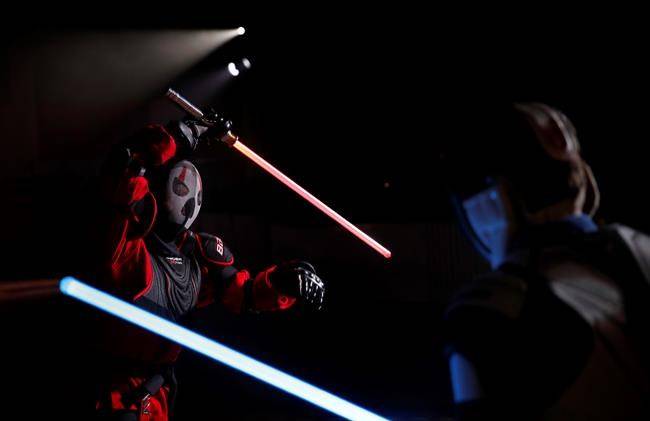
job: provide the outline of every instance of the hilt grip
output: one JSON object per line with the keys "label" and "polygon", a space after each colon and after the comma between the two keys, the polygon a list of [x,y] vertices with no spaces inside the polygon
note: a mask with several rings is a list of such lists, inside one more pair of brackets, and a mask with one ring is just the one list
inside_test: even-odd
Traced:
{"label": "hilt grip", "polygon": [[[177,92],[170,88],[169,88],[166,94],[167,98],[169,99],[182,109],[197,119],[204,120],[204,113],[200,109],[196,107],[181,95]],[[232,146],[238,141],[238,137],[228,130],[221,138],[220,140],[227,144],[228,146]]]}
{"label": "hilt grip", "polygon": [[168,98],[189,114],[198,119],[202,119],[204,116],[203,112],[174,90],[169,88],[166,94],[167,98]]}

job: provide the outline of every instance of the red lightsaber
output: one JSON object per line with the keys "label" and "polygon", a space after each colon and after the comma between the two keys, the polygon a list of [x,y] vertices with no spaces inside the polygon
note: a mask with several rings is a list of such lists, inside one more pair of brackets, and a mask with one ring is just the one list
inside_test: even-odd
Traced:
{"label": "red lightsaber", "polygon": [[[272,165],[241,142],[238,137],[229,131],[222,139],[225,143],[237,150],[292,190],[335,221],[362,241],[382,255],[387,259],[391,257],[391,252],[371,237],[332,209],[288,177]],[[168,89],[166,96],[184,110],[190,114],[197,118],[204,118],[204,113],[179,94],[172,89]]]}

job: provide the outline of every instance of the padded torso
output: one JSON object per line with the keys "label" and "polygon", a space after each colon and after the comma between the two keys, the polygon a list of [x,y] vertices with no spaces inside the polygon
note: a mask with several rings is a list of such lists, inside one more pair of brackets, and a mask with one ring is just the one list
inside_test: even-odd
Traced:
{"label": "padded torso", "polygon": [[648,301],[647,281],[639,267],[638,256],[650,257],[650,248],[632,251],[610,227],[574,240],[538,248],[527,265],[506,267],[468,285],[448,308],[447,318],[450,329],[453,352],[459,352],[471,360],[488,395],[502,405],[513,407],[519,405],[521,410],[544,410],[555,419],[609,419],[622,416],[632,418],[649,413],[644,400],[650,393],[648,381],[647,358],[643,358],[643,330],[631,330],[630,318],[642,326],[648,326],[646,317],[630,311],[630,303],[634,300]]}

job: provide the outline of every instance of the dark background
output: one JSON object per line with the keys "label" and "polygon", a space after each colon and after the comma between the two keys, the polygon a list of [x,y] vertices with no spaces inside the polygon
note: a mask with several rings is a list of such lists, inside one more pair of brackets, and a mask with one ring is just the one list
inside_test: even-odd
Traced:
{"label": "dark background", "polygon": [[[204,108],[211,105],[227,114],[248,145],[394,252],[388,262],[238,154],[219,144],[201,150],[195,159],[204,179],[204,206],[196,227],[222,236],[235,254],[238,266],[256,271],[273,262],[296,257],[311,261],[328,284],[328,306],[324,315],[294,319],[290,315],[234,318],[215,308],[203,311],[190,322],[195,328],[385,416],[406,419],[435,419],[448,414],[448,388],[441,343],[440,315],[452,291],[485,267],[456,230],[444,191],[438,156],[449,144],[471,150],[500,135],[475,125],[485,113],[516,101],[541,100],[564,110],[577,126],[584,153],[593,168],[603,196],[599,222],[618,221],[648,231],[650,204],[645,200],[648,75],[644,45],[647,34],[635,20],[610,13],[594,17],[589,9],[570,16],[566,10],[492,11],[497,17],[463,11],[385,6],[358,10],[344,7],[226,12],[216,5],[137,11],[114,6],[78,18],[68,15],[49,19],[46,11],[6,26],[0,49],[0,111],[3,243],[3,281],[52,278],[86,271],[95,245],[86,241],[89,232],[103,228],[92,224],[92,194],[99,166],[111,145],[145,123],[166,121],[183,116],[161,96],[170,85]],[[80,414],[92,380],[94,363],[88,358],[87,327],[82,323],[93,310],[59,296],[33,301],[0,301],[4,371],[2,405],[34,417],[41,414]],[[180,419],[206,414],[226,418],[323,419],[329,414],[187,351],[178,363]],[[237,28],[245,25],[247,33],[214,50],[197,48],[200,30]],[[253,66],[235,79],[224,73],[227,62],[248,58]]]}

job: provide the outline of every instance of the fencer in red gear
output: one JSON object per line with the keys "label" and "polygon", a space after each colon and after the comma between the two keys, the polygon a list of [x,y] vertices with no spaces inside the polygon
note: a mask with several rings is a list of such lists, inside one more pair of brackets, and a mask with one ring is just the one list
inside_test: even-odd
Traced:
{"label": "fencer in red gear", "polygon": [[[192,120],[171,123],[166,127],[152,125],[143,129],[117,148],[108,161],[103,179],[109,210],[106,221],[108,234],[102,288],[162,317],[178,322],[195,307],[219,302],[234,313],[288,310],[298,304],[320,310],[323,304],[324,284],[307,262],[294,261],[272,266],[254,277],[234,266],[235,259],[221,238],[211,234],[193,232],[189,229],[196,218],[202,205],[202,181],[198,170],[188,159],[201,140],[219,138],[229,127],[229,123],[214,117],[209,128],[204,122]],[[98,417],[103,419],[168,420],[175,387],[172,365],[180,350],[179,346],[132,326],[107,319],[106,334],[100,345],[109,357],[104,360],[105,375],[100,377],[96,407]]]}

